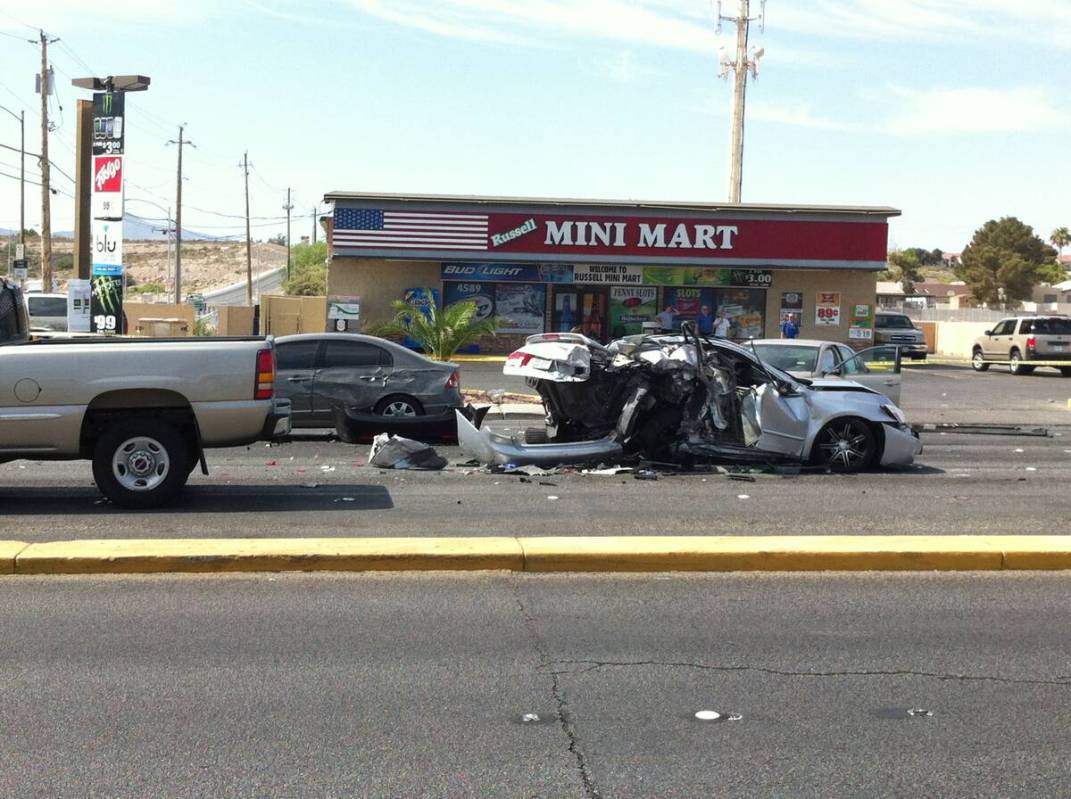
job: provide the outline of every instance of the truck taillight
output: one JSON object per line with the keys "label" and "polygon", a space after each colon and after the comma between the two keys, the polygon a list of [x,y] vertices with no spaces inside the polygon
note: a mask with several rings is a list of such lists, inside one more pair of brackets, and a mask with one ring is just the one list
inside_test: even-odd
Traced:
{"label": "truck taillight", "polygon": [[258,351],[256,359],[256,374],[254,400],[273,399],[275,372],[275,355],[271,348]]}
{"label": "truck taillight", "polygon": [[446,384],[447,389],[460,389],[460,375],[459,371],[455,370],[451,375],[448,380]]}
{"label": "truck taillight", "polygon": [[1033,336],[1027,338],[1026,343],[1026,347],[1029,349],[1035,349],[1037,344],[1037,339]]}

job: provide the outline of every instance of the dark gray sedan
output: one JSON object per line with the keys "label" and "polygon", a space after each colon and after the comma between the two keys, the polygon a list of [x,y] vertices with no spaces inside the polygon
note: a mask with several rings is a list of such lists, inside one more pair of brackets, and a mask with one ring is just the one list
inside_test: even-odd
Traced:
{"label": "dark gray sedan", "polygon": [[340,333],[286,335],[276,339],[277,365],[276,392],[292,401],[292,426],[297,427],[334,427],[333,406],[340,404],[348,409],[385,416],[410,417],[441,414],[450,409],[461,407],[460,376],[457,364],[434,361],[388,340],[367,335]]}

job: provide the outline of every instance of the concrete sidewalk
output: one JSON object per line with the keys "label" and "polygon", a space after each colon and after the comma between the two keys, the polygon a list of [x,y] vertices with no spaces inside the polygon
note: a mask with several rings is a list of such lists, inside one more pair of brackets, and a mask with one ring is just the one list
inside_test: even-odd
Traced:
{"label": "concrete sidewalk", "polygon": [[0,542],[0,573],[17,575],[266,572],[293,571],[454,571],[497,570],[535,572],[812,571],[875,571],[1064,570],[1071,568],[1071,536],[746,536],[528,537],[493,536],[476,538],[177,539],[56,541],[32,544],[16,541]]}

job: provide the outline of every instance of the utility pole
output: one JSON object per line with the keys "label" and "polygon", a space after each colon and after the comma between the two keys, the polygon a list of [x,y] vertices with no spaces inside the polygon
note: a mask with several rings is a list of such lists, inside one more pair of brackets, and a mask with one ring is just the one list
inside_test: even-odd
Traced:
{"label": "utility pole", "polygon": [[764,27],[765,17],[765,0],[762,0],[762,11],[758,17],[749,17],[750,0],[739,0],[739,8],[737,17],[722,16],[719,2],[718,33],[721,32],[722,21],[736,24],[736,39],[735,54],[731,59],[723,52],[721,59],[721,77],[727,78],[730,70],[734,73],[734,88],[731,127],[731,153],[729,202],[735,204],[741,203],[746,85],[749,69],[755,79],[758,74],[758,62],[765,52],[762,48],[755,51],[749,60],[748,48],[749,22],[759,19]]}
{"label": "utility pole", "polygon": [[41,177],[42,226],[41,235],[42,257],[42,292],[52,293],[51,234],[50,209],[50,165],[48,147],[48,99],[50,80],[47,52],[47,44],[57,42],[58,38],[50,38],[40,29],[41,62],[40,83],[41,105],[41,134],[42,138],[40,167]]}
{"label": "utility pole", "polygon": [[287,279],[289,280],[291,276],[291,212],[294,207],[291,201],[291,190],[288,186],[287,191],[287,200],[283,208],[287,213]]}
{"label": "utility pole", "polygon": [[184,139],[184,123],[178,127],[178,140],[168,140],[167,145],[175,144],[178,148],[177,154],[176,206],[175,227],[175,304],[182,304],[181,283],[181,242],[182,230],[181,226],[182,210],[182,157],[184,145],[197,146],[192,142]]}
{"label": "utility pole", "polygon": [[312,212],[312,231],[311,242],[314,246],[317,242],[317,209],[313,207]]}
{"label": "utility pole", "polygon": [[24,246],[25,242],[25,111],[20,109],[20,219],[19,244]]}
{"label": "utility pole", "polygon": [[243,155],[243,163],[245,194],[246,230],[247,279],[247,302],[249,306],[253,306],[253,288],[251,243],[250,218],[249,191],[249,175],[248,154],[247,150]]}

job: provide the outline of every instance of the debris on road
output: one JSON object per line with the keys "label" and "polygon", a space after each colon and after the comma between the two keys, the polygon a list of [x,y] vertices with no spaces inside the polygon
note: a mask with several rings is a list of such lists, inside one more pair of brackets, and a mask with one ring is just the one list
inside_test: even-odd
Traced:
{"label": "debris on road", "polygon": [[437,453],[434,448],[421,442],[384,433],[374,438],[368,460],[370,466],[389,469],[438,470],[447,467],[447,460]]}

